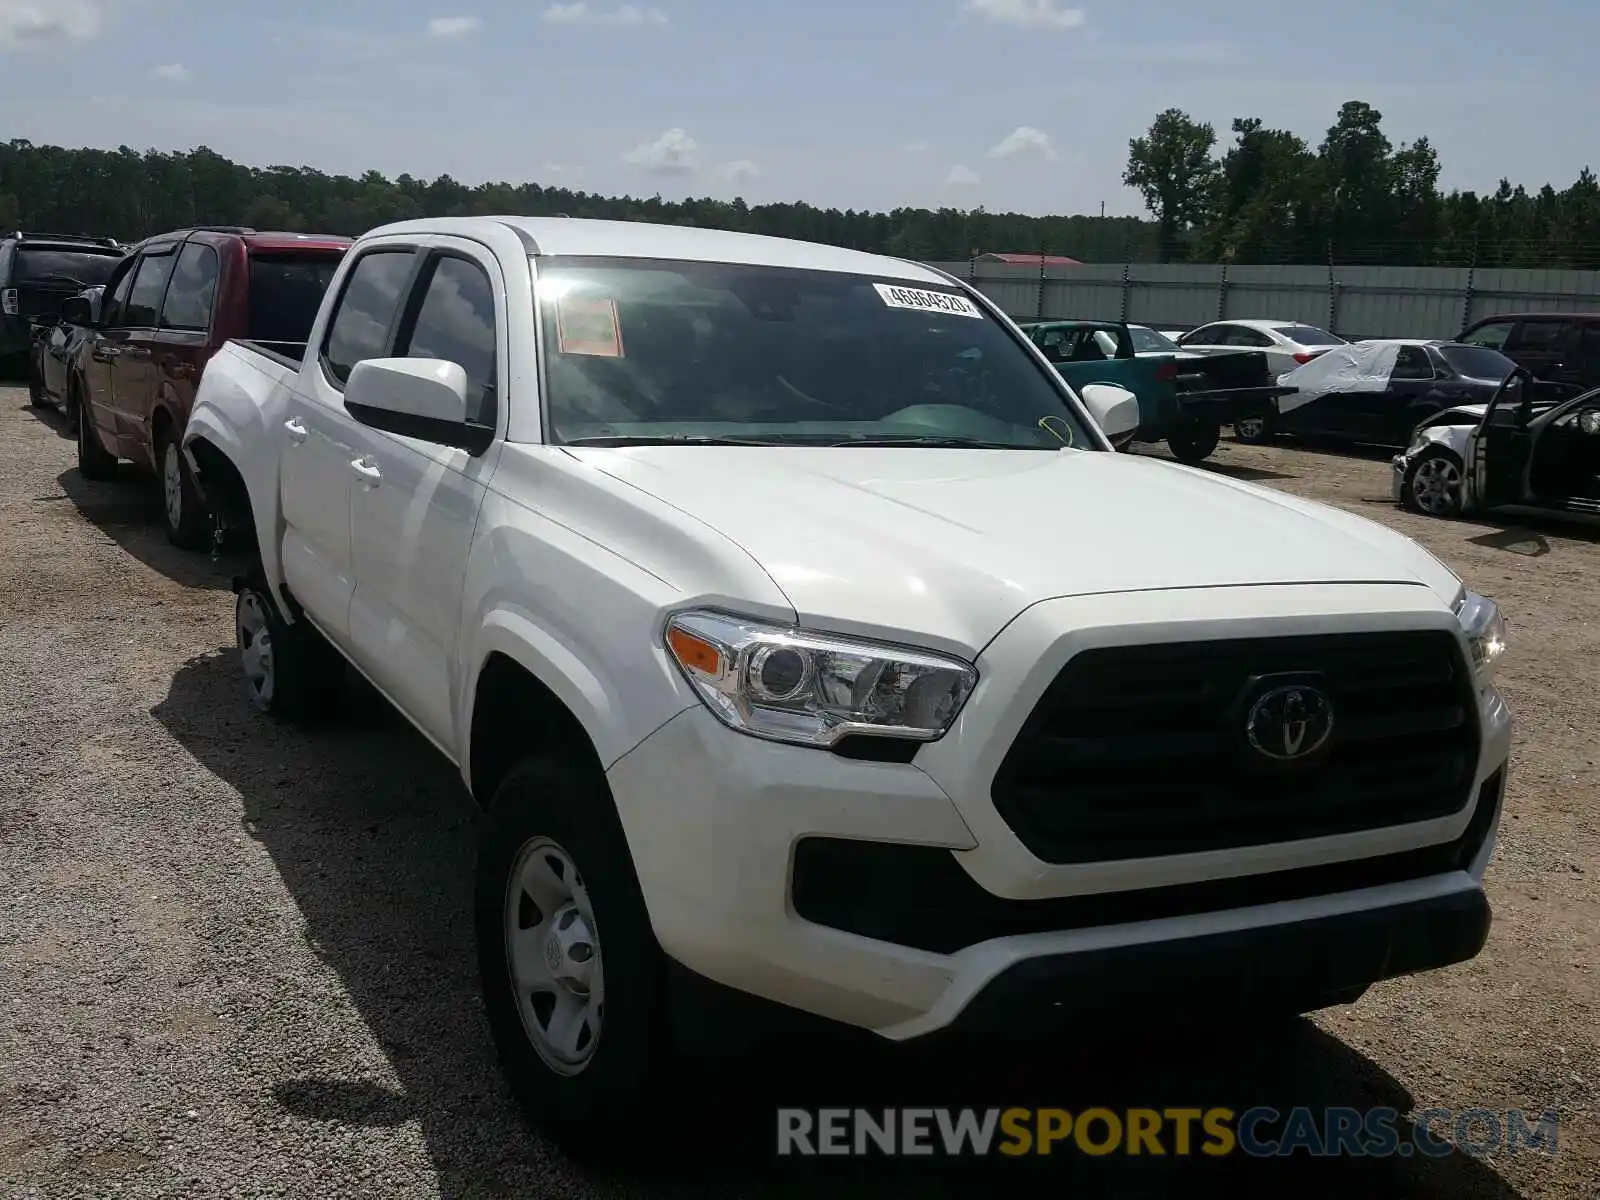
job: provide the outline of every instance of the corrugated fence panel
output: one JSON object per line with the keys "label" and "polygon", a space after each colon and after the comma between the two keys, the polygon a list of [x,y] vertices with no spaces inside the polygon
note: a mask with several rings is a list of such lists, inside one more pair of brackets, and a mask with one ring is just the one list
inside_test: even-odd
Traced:
{"label": "corrugated fence panel", "polygon": [[1462,331],[1468,273],[1466,269],[1415,267],[1336,267],[1333,273],[1337,287],[1336,330],[1345,337],[1403,337],[1450,338]]}
{"label": "corrugated fence panel", "polygon": [[1503,311],[1600,312],[1600,271],[1335,266],[1332,270],[1321,266],[1230,266],[1224,288],[1222,267],[1208,264],[1097,264],[1047,268],[1042,287],[1038,267],[958,262],[931,264],[976,285],[1019,321],[1047,318],[1120,319],[1125,309],[1128,321],[1164,328],[1190,328],[1222,317],[1280,319],[1327,327],[1346,337],[1452,337],[1470,323]]}

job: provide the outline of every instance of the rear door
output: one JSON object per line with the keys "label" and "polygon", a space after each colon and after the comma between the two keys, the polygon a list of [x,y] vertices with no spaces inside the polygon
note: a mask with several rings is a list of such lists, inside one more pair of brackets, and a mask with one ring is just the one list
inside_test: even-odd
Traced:
{"label": "rear door", "polygon": [[139,265],[123,316],[121,351],[111,363],[112,397],[123,456],[155,469],[152,431],[158,385],[155,355],[158,343],[160,312],[177,257],[179,243],[174,241],[146,248]]}
{"label": "rear door", "polygon": [[126,317],[130,294],[142,256],[135,256],[123,265],[120,276],[114,277],[102,308],[101,320],[87,338],[79,357],[83,368],[88,414],[103,446],[110,452],[126,457],[122,447],[123,423],[119,418],[113,387],[113,370],[124,351],[127,339]]}
{"label": "rear door", "polygon": [[[502,444],[498,438],[483,455],[361,426],[358,433],[360,470],[351,497],[351,536],[356,586],[350,612],[350,637],[357,663],[439,744],[454,745],[455,652],[466,566],[479,511]],[[504,356],[496,346],[506,325],[506,288],[499,264],[480,245],[452,238],[434,238],[415,283],[413,296],[392,352],[398,356],[441,359],[459,364],[466,372],[469,388],[468,419],[503,430]]]}
{"label": "rear door", "polygon": [[1401,346],[1386,390],[1364,393],[1360,419],[1362,439],[1379,445],[1404,446],[1409,441],[1410,433],[1421,420],[1449,404],[1441,384],[1442,372],[1437,368],[1425,347],[1414,345]]}
{"label": "rear door", "polygon": [[349,647],[349,609],[354,587],[351,545],[352,462],[361,456],[360,427],[342,406],[343,384],[358,361],[387,355],[418,258],[416,240],[379,241],[364,249],[345,276],[321,342],[305,366],[289,400],[280,465],[281,508],[286,527],[282,555],[284,579],[319,626],[343,647]]}
{"label": "rear door", "polygon": [[220,262],[216,249],[204,243],[190,240],[179,250],[161,312],[155,344],[154,379],[157,406],[169,417],[172,432],[180,438],[192,409],[198,381],[210,344],[209,333],[220,274]]}

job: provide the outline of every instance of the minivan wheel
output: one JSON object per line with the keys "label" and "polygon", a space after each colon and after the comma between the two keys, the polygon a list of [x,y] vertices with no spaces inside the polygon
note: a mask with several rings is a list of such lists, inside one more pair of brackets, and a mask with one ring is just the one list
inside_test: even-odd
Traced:
{"label": "minivan wheel", "polygon": [[176,438],[167,433],[159,437],[157,446],[163,497],[163,521],[168,539],[174,545],[186,550],[197,551],[208,548],[210,543],[210,523],[186,460]]}
{"label": "minivan wheel", "polygon": [[654,937],[627,845],[604,779],[596,767],[555,757],[528,759],[512,770],[495,792],[481,835],[476,876],[475,916],[482,994],[503,1070],[528,1119],[573,1155],[584,1157],[617,1149],[617,1136],[649,1137],[650,1108],[677,1049],[666,994],[664,957]]}
{"label": "minivan wheel", "polygon": [[1403,506],[1411,511],[1441,518],[1456,518],[1462,513],[1464,476],[1462,462],[1453,452],[1435,446],[1421,454],[1407,469],[1403,479],[1401,493]]}
{"label": "minivan wheel", "polygon": [[238,586],[236,602],[236,643],[251,702],[258,710],[276,717],[293,718],[317,715],[327,711],[338,700],[344,675],[344,661],[305,620],[291,624],[285,621],[263,578],[258,574]]}
{"label": "minivan wheel", "polygon": [[117,462],[117,458],[104,449],[94,426],[92,415],[84,405],[81,393],[75,391],[71,406],[76,412],[76,438],[78,471],[81,477],[88,480],[105,480],[113,477]]}

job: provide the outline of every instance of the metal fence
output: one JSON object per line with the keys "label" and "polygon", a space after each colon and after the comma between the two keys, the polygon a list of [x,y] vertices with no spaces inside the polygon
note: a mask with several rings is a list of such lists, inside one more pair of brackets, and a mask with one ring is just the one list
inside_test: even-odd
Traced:
{"label": "metal fence", "polygon": [[1069,319],[1119,320],[1166,329],[1187,329],[1216,320],[1257,318],[1314,324],[1348,338],[1379,337],[1449,338],[1482,317],[1510,311],[1600,311],[1600,271],[1506,268],[1255,266],[1132,263],[1034,267],[970,261],[928,264],[968,280],[1018,320]]}

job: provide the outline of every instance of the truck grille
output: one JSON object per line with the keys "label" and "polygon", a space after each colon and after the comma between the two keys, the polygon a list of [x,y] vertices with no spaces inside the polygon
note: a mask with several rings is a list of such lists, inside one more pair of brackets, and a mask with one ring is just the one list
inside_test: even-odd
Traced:
{"label": "truck grille", "polygon": [[[997,771],[990,793],[998,811],[1033,854],[1050,863],[1074,863],[1160,856],[1297,840],[1424,821],[1456,813],[1466,805],[1480,746],[1474,682],[1453,635],[1443,630],[1249,639],[1089,649],[1072,658],[1045,693]],[[1257,709],[1256,701],[1287,686],[1322,696],[1331,719],[1324,744],[1299,758],[1271,758],[1250,742],[1246,728],[1252,710],[1268,713],[1261,728],[1271,735],[1273,709]],[[1318,728],[1301,745],[1317,740]]]}

